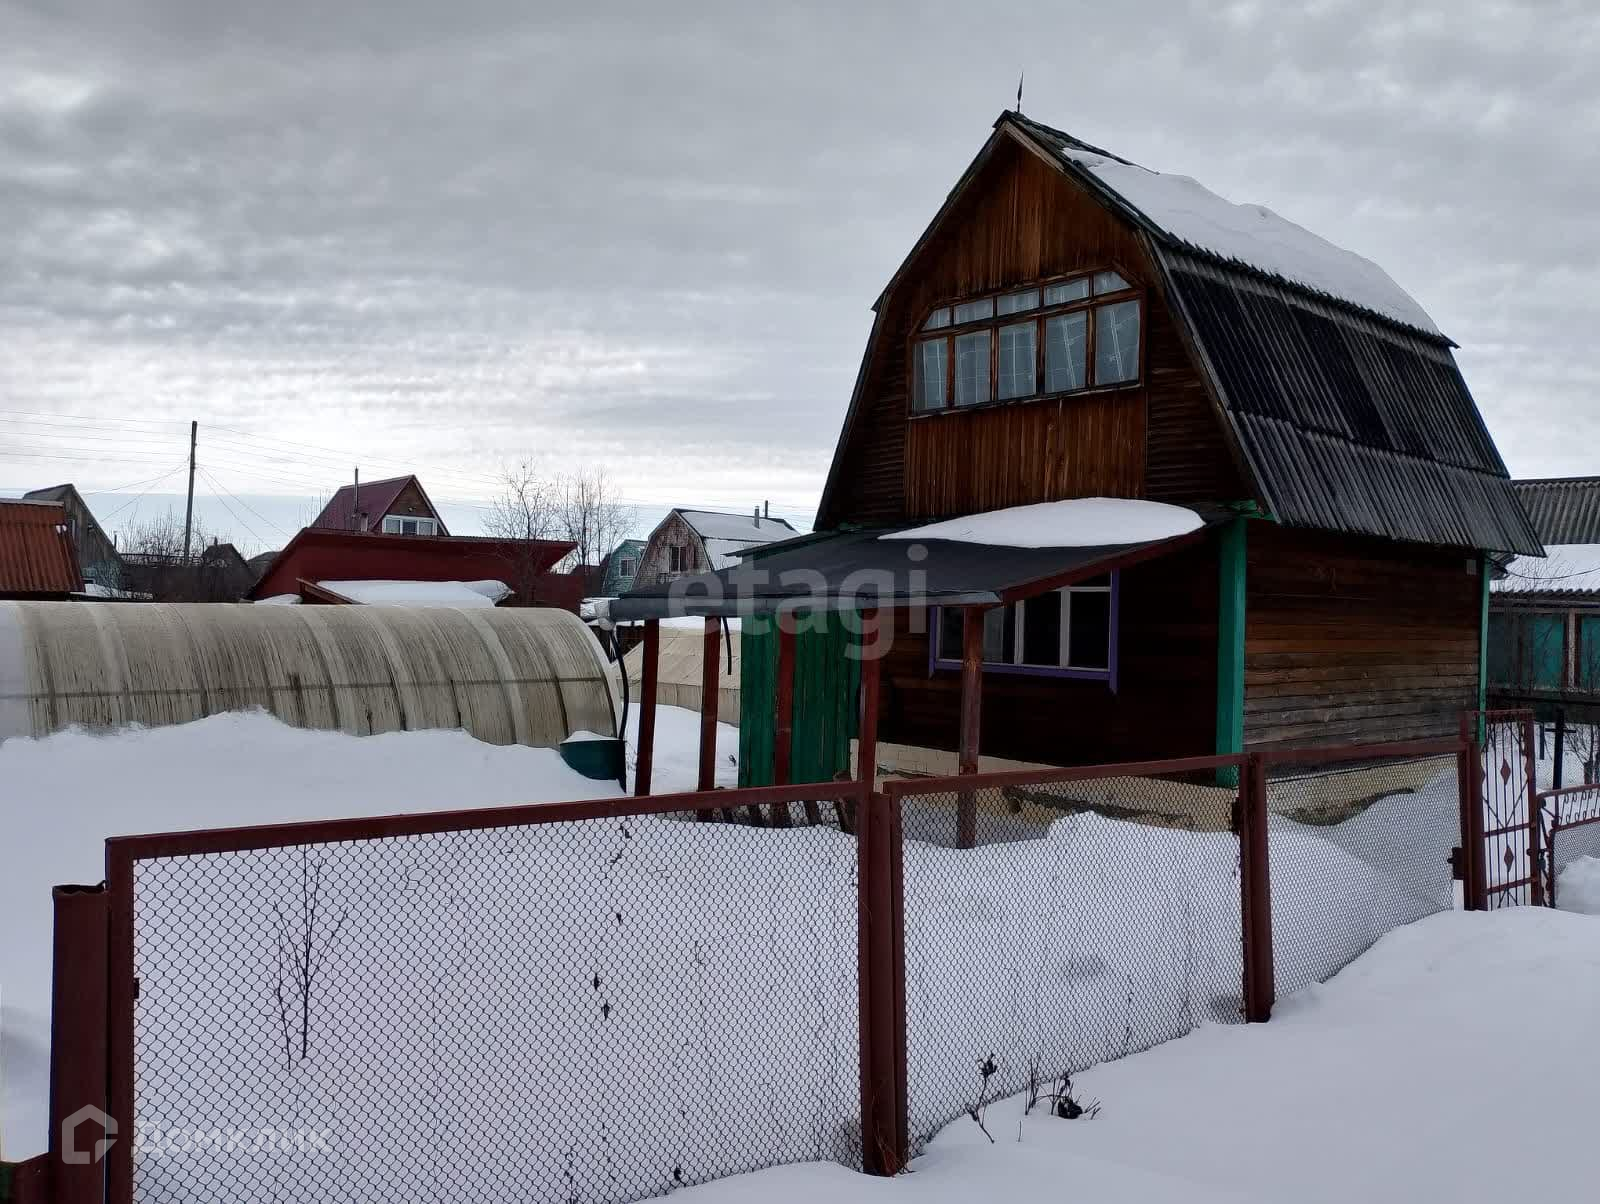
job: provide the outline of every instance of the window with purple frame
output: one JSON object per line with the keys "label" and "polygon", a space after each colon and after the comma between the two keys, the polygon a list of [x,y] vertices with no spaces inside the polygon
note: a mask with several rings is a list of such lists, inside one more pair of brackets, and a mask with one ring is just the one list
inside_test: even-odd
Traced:
{"label": "window with purple frame", "polygon": [[[985,611],[984,620],[984,671],[1108,681],[1114,691],[1117,685],[1117,611],[1119,576],[1116,572]],[[932,644],[931,669],[958,669],[961,661],[964,626],[960,609],[937,610]]]}

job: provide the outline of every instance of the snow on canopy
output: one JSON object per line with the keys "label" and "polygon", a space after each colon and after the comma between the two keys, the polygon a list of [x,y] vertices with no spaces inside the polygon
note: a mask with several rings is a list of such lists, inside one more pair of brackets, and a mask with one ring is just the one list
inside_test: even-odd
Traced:
{"label": "snow on canopy", "polygon": [[1545,557],[1518,556],[1507,564],[1505,578],[1491,582],[1491,591],[1497,593],[1581,593],[1600,591],[1600,544],[1547,545]]}
{"label": "snow on canopy", "polygon": [[1172,239],[1228,260],[1233,260],[1436,336],[1444,337],[1423,308],[1376,263],[1333,244],[1261,205],[1231,203],[1188,176],[1161,173],[1068,143],[1058,149],[1064,158],[1084,169]]}
{"label": "snow on canopy", "polygon": [[1147,543],[1171,538],[1194,531],[1204,524],[1193,510],[1164,503],[1122,498],[1085,498],[1026,505],[961,517],[884,535],[880,539],[913,540],[943,540],[1018,548],[1092,547]]}
{"label": "snow on canopy", "polygon": [[465,582],[455,581],[351,580],[325,580],[318,583],[322,587],[358,603],[370,605],[473,608],[492,607],[512,592],[505,583],[493,580]]}

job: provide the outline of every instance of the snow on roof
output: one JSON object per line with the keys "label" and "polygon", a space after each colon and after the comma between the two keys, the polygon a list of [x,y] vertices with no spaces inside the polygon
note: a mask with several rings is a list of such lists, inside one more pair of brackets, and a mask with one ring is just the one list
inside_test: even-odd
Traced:
{"label": "snow on roof", "polygon": [[754,543],[767,541],[754,541],[712,538],[702,538],[712,571],[728,568],[740,563],[740,558],[735,553],[749,547]]}
{"label": "snow on roof", "polygon": [[886,540],[943,540],[1019,548],[1092,547],[1154,542],[1193,532],[1204,524],[1193,510],[1168,504],[1134,499],[1088,498],[1033,504],[972,515],[879,536]]}
{"label": "snow on roof", "polygon": [[1505,578],[1491,582],[1491,592],[1504,594],[1527,593],[1583,593],[1600,591],[1600,544],[1547,545],[1545,558],[1518,556],[1508,563]]}
{"label": "snow on roof", "polygon": [[449,607],[463,608],[491,607],[513,591],[505,583],[492,580],[465,582],[358,580],[325,580],[317,583],[326,589],[362,604],[388,606]]}
{"label": "snow on roof", "polygon": [[1188,176],[1165,174],[1069,144],[1059,146],[1062,157],[1083,168],[1171,238],[1222,258],[1235,261],[1374,312],[1433,335],[1443,336],[1424,309],[1376,263],[1335,245],[1261,205],[1230,203]]}
{"label": "snow on roof", "polygon": [[794,528],[783,519],[750,515],[690,510],[679,510],[685,521],[704,539],[735,541],[742,545],[770,542],[796,534]]}

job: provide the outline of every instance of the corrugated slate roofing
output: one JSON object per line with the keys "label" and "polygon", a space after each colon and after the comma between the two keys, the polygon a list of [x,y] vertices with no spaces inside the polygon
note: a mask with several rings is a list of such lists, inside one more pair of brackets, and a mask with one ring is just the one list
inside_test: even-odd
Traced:
{"label": "corrugated slate roofing", "polygon": [[18,500],[0,500],[0,594],[65,594],[79,591],[83,584],[68,527],[65,509],[58,503]]}
{"label": "corrugated slate roofing", "polygon": [[1513,481],[1512,486],[1541,539],[1547,544],[1572,545],[1600,544],[1600,477],[1569,477],[1563,478],[1529,479]]}
{"label": "corrugated slate roofing", "polygon": [[1158,251],[1174,303],[1193,331],[1242,451],[1272,514],[1285,523],[1434,544],[1538,555],[1543,548],[1447,346],[1394,323],[1364,317],[1296,289],[1163,247]]}

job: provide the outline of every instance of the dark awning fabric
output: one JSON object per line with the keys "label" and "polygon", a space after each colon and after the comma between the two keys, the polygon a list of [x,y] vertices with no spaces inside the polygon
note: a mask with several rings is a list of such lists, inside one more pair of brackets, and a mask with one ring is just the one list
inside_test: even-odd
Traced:
{"label": "dark awning fabric", "polygon": [[989,605],[1040,593],[1173,551],[1205,537],[1207,527],[1166,540],[1085,547],[1017,548],[947,540],[882,539],[883,531],[851,532],[786,541],[719,572],[681,577],[669,584],[643,588],[609,602],[609,617],[616,622],[679,616],[746,616],[784,610],[841,610],[913,608],[934,605]]}

